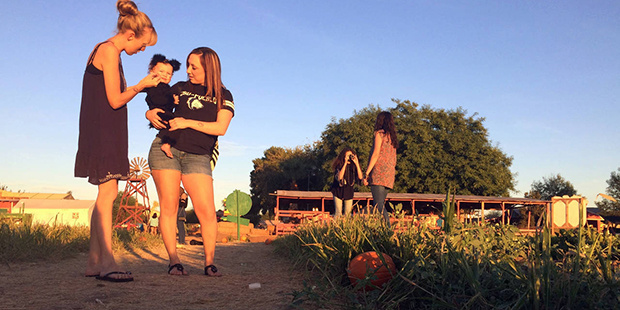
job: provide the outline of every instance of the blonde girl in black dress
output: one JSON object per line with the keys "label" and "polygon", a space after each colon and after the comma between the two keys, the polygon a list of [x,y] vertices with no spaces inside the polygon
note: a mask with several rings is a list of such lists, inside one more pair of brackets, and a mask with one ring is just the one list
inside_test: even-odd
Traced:
{"label": "blonde girl in black dress", "polygon": [[96,46],[89,57],[83,80],[82,99],[80,112],[79,139],[75,167],[75,177],[88,177],[89,183],[98,186],[98,193],[91,219],[91,229],[90,247],[85,275],[95,277],[100,280],[115,282],[125,282],[134,280],[131,273],[123,270],[116,264],[112,250],[112,212],[113,204],[118,192],[118,180],[127,179],[129,172],[128,149],[127,114],[126,104],[145,88],[157,86],[159,79],[156,75],[150,74],[134,86],[126,87],[120,57],[122,52],[132,56],[157,42],[157,34],[148,16],[139,10],[133,1],[121,0],[116,2],[119,15],[117,26],[117,34]]}

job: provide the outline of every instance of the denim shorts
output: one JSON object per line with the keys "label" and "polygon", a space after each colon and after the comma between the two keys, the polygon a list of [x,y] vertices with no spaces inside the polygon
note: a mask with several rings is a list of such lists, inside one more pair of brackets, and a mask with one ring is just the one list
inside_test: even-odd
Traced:
{"label": "denim shorts", "polygon": [[210,161],[210,155],[200,155],[184,152],[172,147],[170,148],[174,158],[168,158],[161,149],[162,143],[161,138],[157,137],[153,140],[148,157],[148,162],[151,170],[175,170],[179,171],[184,175],[197,173],[212,176],[212,171]]}

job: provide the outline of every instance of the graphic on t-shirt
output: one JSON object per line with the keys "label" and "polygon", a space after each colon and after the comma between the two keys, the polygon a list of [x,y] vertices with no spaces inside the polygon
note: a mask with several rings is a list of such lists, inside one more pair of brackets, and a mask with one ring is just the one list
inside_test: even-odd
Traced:
{"label": "graphic on t-shirt", "polygon": [[191,110],[195,110],[203,108],[203,104],[196,98],[189,98],[188,102],[188,106]]}

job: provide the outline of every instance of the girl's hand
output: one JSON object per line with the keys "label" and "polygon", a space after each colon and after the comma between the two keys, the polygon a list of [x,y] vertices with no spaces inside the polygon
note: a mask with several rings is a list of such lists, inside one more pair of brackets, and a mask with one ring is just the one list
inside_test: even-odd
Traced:
{"label": "girl's hand", "polygon": [[368,182],[367,178],[364,178],[363,181],[364,186],[368,186],[369,183]]}
{"label": "girl's hand", "polygon": [[151,123],[156,129],[162,129],[166,128],[166,122],[162,120],[160,116],[157,114],[160,112],[164,113],[164,110],[159,108],[154,108],[156,109],[148,110],[145,115],[145,116]]}
{"label": "girl's hand", "polygon": [[181,117],[178,117],[173,119],[169,121],[170,129],[168,130],[173,131],[179,129],[184,129],[189,127],[190,125],[190,121]]}
{"label": "girl's hand", "polygon": [[138,83],[141,87],[142,89],[147,88],[155,87],[160,83],[161,79],[158,75],[154,73],[150,73]]}
{"label": "girl's hand", "polygon": [[352,161],[358,166],[359,166],[359,161],[358,157],[354,154],[352,154],[351,157],[352,157]]}

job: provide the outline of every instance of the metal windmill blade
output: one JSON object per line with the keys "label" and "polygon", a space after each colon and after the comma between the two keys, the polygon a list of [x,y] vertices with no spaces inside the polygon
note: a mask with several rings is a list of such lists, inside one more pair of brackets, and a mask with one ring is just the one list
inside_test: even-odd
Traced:
{"label": "metal windmill blade", "polygon": [[151,171],[149,166],[147,160],[141,157],[136,157],[131,160],[130,165],[130,177],[133,179],[140,179],[145,180],[149,178],[151,174]]}

